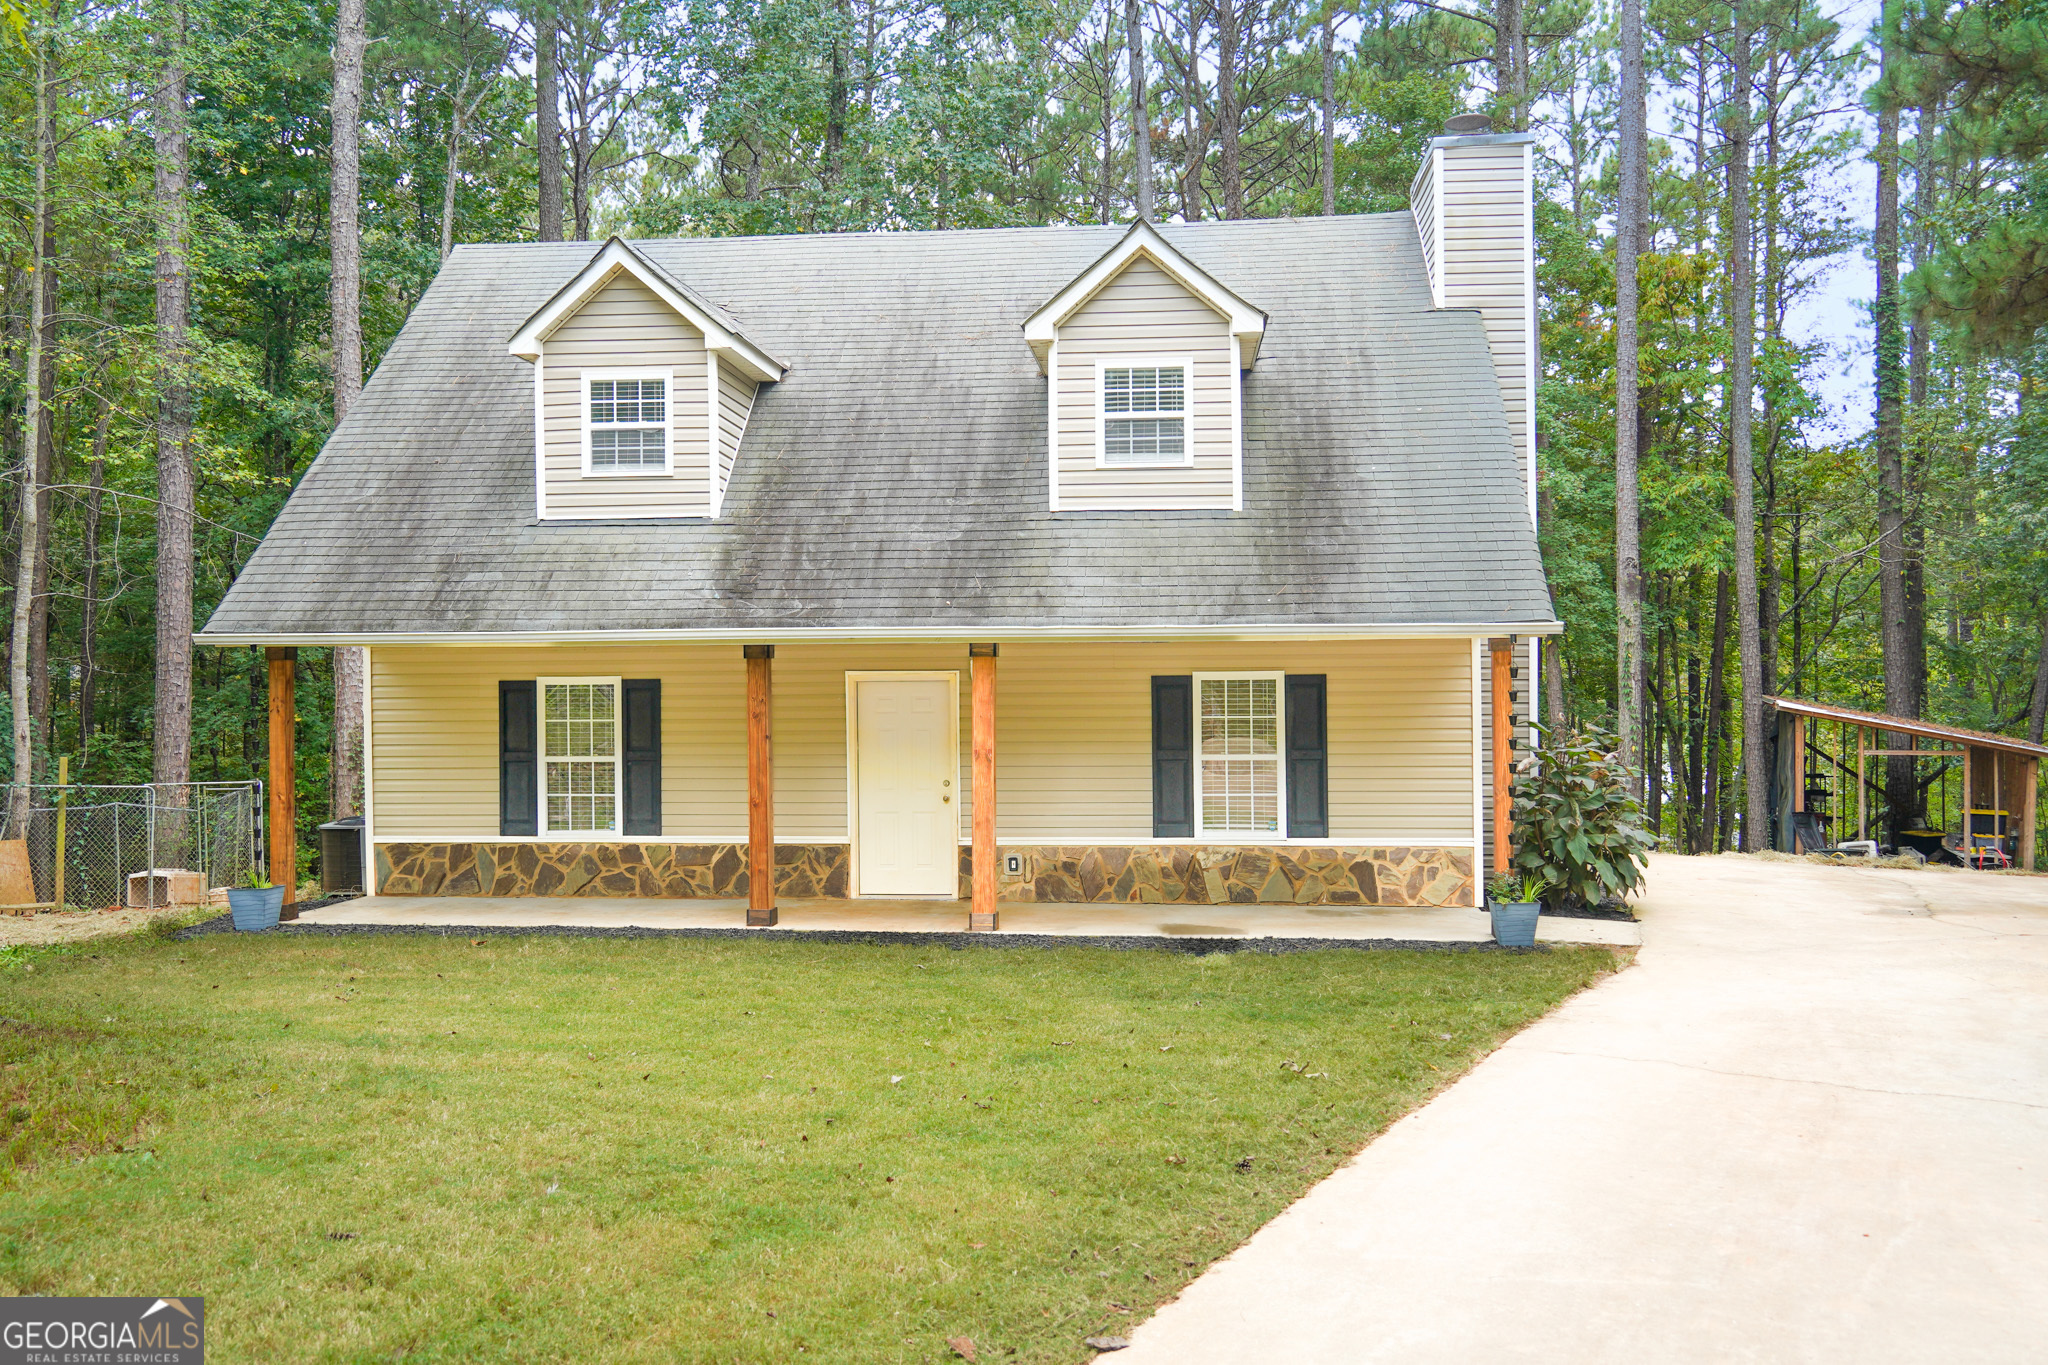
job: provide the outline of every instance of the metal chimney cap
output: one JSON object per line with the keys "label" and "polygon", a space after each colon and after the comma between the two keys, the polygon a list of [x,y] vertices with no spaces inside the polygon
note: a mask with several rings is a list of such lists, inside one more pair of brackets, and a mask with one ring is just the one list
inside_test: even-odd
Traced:
{"label": "metal chimney cap", "polygon": [[1490,133],[1493,129],[1492,117],[1488,114],[1472,112],[1459,114],[1448,119],[1445,125],[1445,132],[1452,135],[1462,135]]}

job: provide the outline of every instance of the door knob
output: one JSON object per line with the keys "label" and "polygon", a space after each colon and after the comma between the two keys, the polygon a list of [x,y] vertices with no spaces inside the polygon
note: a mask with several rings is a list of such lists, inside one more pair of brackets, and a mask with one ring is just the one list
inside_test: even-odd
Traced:
{"label": "door knob", "polygon": [[950,803],[951,799],[950,792],[942,797],[943,802]]}

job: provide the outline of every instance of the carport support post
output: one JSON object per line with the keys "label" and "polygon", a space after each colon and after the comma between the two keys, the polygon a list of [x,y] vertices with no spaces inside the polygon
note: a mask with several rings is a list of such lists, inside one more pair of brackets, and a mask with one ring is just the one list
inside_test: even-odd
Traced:
{"label": "carport support post", "polygon": [[268,862],[271,881],[284,887],[281,920],[297,919],[295,906],[296,862],[295,735],[295,692],[296,648],[271,646],[265,650],[268,670],[268,731],[269,753],[268,778]]}
{"label": "carport support post", "polygon": [[747,679],[748,841],[749,902],[746,920],[747,927],[774,927],[778,922],[775,892],[775,852],[774,847],[772,751],[771,747],[772,667],[774,645],[743,645]]}
{"label": "carport support post", "polygon": [[2033,869],[2036,852],[2036,831],[2039,772],[2039,758],[2029,757],[2019,761],[2022,772],[2018,865],[2029,872]]}
{"label": "carport support post", "polygon": [[1507,871],[1512,855],[1512,753],[1513,733],[1512,694],[1514,641],[1512,637],[1491,639],[1491,713],[1494,823],[1492,872],[1497,876]]}
{"label": "carport support post", "polygon": [[997,903],[996,772],[995,702],[998,647],[995,643],[970,644],[971,702],[972,815],[970,931],[996,931],[999,927]]}

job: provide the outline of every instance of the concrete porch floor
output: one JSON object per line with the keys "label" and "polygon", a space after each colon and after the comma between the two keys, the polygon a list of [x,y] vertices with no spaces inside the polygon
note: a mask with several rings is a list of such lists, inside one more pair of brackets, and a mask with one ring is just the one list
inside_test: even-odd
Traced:
{"label": "concrete porch floor", "polygon": [[[1476,909],[1249,905],[1160,905],[1007,903],[1000,905],[1001,934],[1018,935],[1149,937],[1219,937],[1482,942],[1492,938],[1487,913]],[[298,922],[310,925],[374,925],[495,928],[730,929],[744,928],[746,904],[742,899],[695,899],[544,897],[419,897],[373,896],[306,912]],[[786,900],[781,904],[778,931],[957,932],[966,929],[968,907],[964,901],[866,899],[858,900]],[[1628,922],[1545,917],[1538,923],[1539,942],[1638,945],[1638,926]]]}

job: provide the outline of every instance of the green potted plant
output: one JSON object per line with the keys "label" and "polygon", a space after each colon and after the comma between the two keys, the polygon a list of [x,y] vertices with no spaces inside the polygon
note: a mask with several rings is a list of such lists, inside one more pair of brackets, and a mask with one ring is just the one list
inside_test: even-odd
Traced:
{"label": "green potted plant", "polygon": [[1539,875],[1510,873],[1495,876],[1488,886],[1488,905],[1494,941],[1502,947],[1533,947],[1537,922],[1547,884]]}
{"label": "green potted plant", "polygon": [[230,888],[227,893],[234,927],[237,931],[259,931],[273,929],[279,924],[285,889],[283,885],[274,885],[259,871],[251,870],[244,886]]}
{"label": "green potted plant", "polygon": [[1543,744],[1519,764],[1513,788],[1513,854],[1507,874],[1539,881],[1542,898],[1553,906],[1597,907],[1607,900],[1623,900],[1642,883],[1647,854],[1657,840],[1643,824],[1641,805],[1632,793],[1610,737],[1590,726],[1563,737],[1537,726]]}

